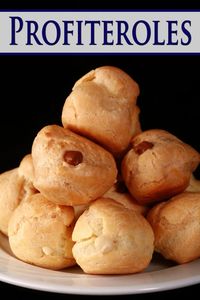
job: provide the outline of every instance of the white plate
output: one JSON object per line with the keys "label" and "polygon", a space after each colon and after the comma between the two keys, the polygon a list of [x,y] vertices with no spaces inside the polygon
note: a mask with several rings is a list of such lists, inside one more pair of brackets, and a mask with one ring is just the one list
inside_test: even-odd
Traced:
{"label": "white plate", "polygon": [[11,253],[8,243],[7,238],[0,234],[0,280],[9,283],[19,286],[38,290],[61,293],[96,295],[115,295],[143,293],[147,293],[178,288],[195,284],[200,282],[200,259],[184,265],[174,266],[168,262],[157,257],[155,257],[149,267],[144,273],[129,275],[103,276],[98,275],[85,275],[78,267],[68,269],[65,271],[52,271],[33,266],[22,262],[16,259]]}

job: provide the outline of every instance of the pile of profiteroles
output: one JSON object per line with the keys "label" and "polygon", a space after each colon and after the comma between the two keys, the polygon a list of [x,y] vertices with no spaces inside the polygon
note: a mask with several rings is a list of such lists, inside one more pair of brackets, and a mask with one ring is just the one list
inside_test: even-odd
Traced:
{"label": "pile of profiteroles", "polygon": [[193,175],[200,161],[200,154],[190,146],[168,132],[158,129],[142,131],[140,126],[139,115],[140,110],[136,104],[139,93],[138,84],[126,73],[116,67],[104,66],[90,72],[77,81],[65,102],[62,113],[62,126],[50,125],[41,129],[33,141],[32,152],[24,157],[17,168],[0,175],[0,229],[8,238],[12,253],[22,261],[41,267],[58,270],[78,264],[85,273],[96,274],[124,274],[140,272],[147,268],[152,259],[153,251],[158,252],[166,258],[180,264],[192,261],[200,257],[200,185]]}

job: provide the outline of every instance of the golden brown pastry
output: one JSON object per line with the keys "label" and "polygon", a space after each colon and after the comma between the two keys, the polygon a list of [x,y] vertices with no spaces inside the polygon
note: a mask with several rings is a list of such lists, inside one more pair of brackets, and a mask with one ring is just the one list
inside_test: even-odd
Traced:
{"label": "golden brown pastry", "polygon": [[190,146],[184,143],[173,135],[163,130],[158,130],[154,129],[143,132],[132,139],[132,149],[127,153],[122,162],[122,174],[125,182],[130,192],[137,201],[141,204],[146,204],[151,203],[165,199],[184,191],[189,184],[191,174],[197,167],[200,161],[200,154]]}
{"label": "golden brown pastry", "polygon": [[[121,204],[126,208],[134,211],[140,213],[145,216],[147,213],[149,209],[147,206],[143,206],[138,204],[138,203],[129,193],[125,185],[121,182],[117,182],[102,196],[102,200],[103,198],[107,198],[112,199]],[[77,220],[83,212],[87,209],[90,204],[89,202],[88,204],[86,204],[75,206],[73,207],[75,212],[75,219]]]}
{"label": "golden brown pastry", "polygon": [[31,154],[29,154],[25,156],[24,157],[20,163],[18,170],[18,175],[24,179],[23,192],[23,199],[24,199],[37,192],[36,188],[33,186],[34,174],[32,158]]}
{"label": "golden brown pastry", "polygon": [[72,254],[72,249],[73,243],[71,237],[73,228],[74,212],[72,207],[62,206],[57,205],[49,201],[39,193],[26,199],[17,207],[10,220],[8,233],[10,246],[16,257],[25,262],[45,268],[59,270],[71,266],[75,264]]}
{"label": "golden brown pastry", "polygon": [[132,137],[141,131],[139,119],[139,109],[136,105],[137,98],[139,94],[139,88],[136,82],[127,74],[123,71],[117,68],[109,66],[104,66],[91,71],[76,82],[71,93],[66,100],[63,108],[62,117],[62,122],[64,127],[89,138],[100,144],[116,156],[118,156],[126,150]]}
{"label": "golden brown pastry", "polygon": [[18,171],[19,175],[19,176],[23,177],[29,182],[33,182],[34,176],[34,172],[33,167],[32,158],[31,154],[28,154],[24,156],[20,163]]}
{"label": "golden brown pastry", "polygon": [[[102,197],[103,198],[101,199],[106,198],[112,199],[121,204],[128,209],[129,209],[142,214],[142,215],[146,215],[149,209],[147,206],[145,206],[139,205],[137,201],[131,196],[126,187],[124,183],[119,181],[113,185]],[[83,212],[87,209],[90,204],[89,202],[88,204],[86,204],[75,206],[73,207],[75,212],[75,219],[78,219]]]}
{"label": "golden brown pastry", "polygon": [[193,193],[185,192],[174,197],[170,200],[165,202],[160,203],[151,209],[149,213],[147,218],[151,225],[153,229],[155,237],[155,250],[163,255],[167,259],[173,260],[180,264],[184,263],[189,262],[200,257],[200,193]]}
{"label": "golden brown pastry", "polygon": [[72,238],[76,243],[73,247],[73,254],[79,266],[83,269],[85,273],[96,274],[124,274],[140,272],[148,266],[151,260],[154,248],[154,236],[150,225],[142,215],[126,208],[119,203],[111,199],[101,198],[91,203],[89,207],[79,218],[75,225]]}
{"label": "golden brown pastry", "polygon": [[19,204],[22,198],[23,192],[23,188],[24,182],[23,178],[19,177],[17,168],[14,169],[6,172],[5,172],[0,175],[0,231],[6,235],[8,234],[8,224],[11,216],[13,212]]}
{"label": "golden brown pastry", "polygon": [[194,175],[192,174],[190,178],[189,186],[187,187],[186,191],[191,192],[200,192],[200,180],[196,179]]}
{"label": "golden brown pastry", "polygon": [[32,149],[32,155],[35,175],[34,186],[48,199],[61,205],[71,205],[73,206],[87,203],[101,196],[114,184],[117,174],[116,164],[112,155],[104,149],[83,137],[80,136],[66,129],[55,125],[51,125],[43,128],[38,134],[34,141]]}
{"label": "golden brown pastry", "polygon": [[135,211],[142,214],[142,215],[146,215],[149,209],[147,206],[140,205],[130,194],[124,183],[121,181],[119,181],[113,185],[110,190],[109,190],[101,197],[105,198],[109,198],[114,200],[120,203],[128,209]]}
{"label": "golden brown pastry", "polygon": [[22,160],[18,168],[8,171],[0,175],[0,229],[6,236],[8,233],[8,224],[11,216],[13,212],[22,200],[31,195],[35,194],[37,191],[33,185],[33,169],[32,160],[30,155],[26,155]]}
{"label": "golden brown pastry", "polygon": [[89,204],[88,202],[87,204],[85,204],[73,206],[74,210],[75,218],[76,221],[84,211],[88,208]]}

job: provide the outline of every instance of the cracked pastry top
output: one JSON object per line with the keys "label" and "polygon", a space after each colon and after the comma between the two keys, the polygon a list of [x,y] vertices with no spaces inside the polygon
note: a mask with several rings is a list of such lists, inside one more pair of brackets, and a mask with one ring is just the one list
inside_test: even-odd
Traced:
{"label": "cracked pastry top", "polygon": [[64,105],[62,113],[62,120],[63,126],[98,143],[108,150],[116,156],[120,156],[127,148],[132,137],[141,131],[139,119],[140,110],[136,105],[137,98],[139,94],[139,86],[130,76],[123,71],[117,68],[108,66],[104,66],[91,71],[76,82],[71,93],[67,98]]}
{"label": "cracked pastry top", "polygon": [[72,250],[77,263],[84,271],[85,273],[96,274],[124,274],[140,272],[148,266],[152,258],[154,247],[154,236],[151,227],[144,217],[140,213],[127,209],[121,204],[111,199],[101,198],[91,203],[88,209],[84,211],[77,221],[73,233],[72,238],[75,243]]}
{"label": "cracked pastry top", "polygon": [[133,138],[131,150],[127,153],[122,162],[122,172],[124,180],[130,192],[137,201],[141,204],[148,204],[165,199],[182,192],[186,189],[189,183],[192,172],[196,169],[200,161],[200,156],[198,152],[190,146],[183,142],[173,135],[163,130],[154,129],[154,130],[145,131]]}
{"label": "cracked pastry top", "polygon": [[28,263],[36,265],[41,267],[58,270],[74,265],[75,265],[75,261],[72,255],[72,249],[73,243],[71,238],[72,234],[74,217],[74,212],[72,207],[65,206],[61,206],[54,204],[38,193],[28,198],[22,202],[20,204],[16,209],[10,219],[8,231],[9,241],[11,249],[17,258]]}

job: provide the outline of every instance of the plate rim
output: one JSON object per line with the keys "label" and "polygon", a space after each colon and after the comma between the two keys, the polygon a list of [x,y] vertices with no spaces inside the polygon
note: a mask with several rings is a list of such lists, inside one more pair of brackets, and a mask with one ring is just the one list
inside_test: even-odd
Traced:
{"label": "plate rim", "polygon": [[[63,294],[86,295],[121,295],[140,294],[158,292],[182,288],[200,283],[200,259],[198,259],[186,264],[172,266],[163,269],[134,274],[120,275],[98,275],[80,274],[69,272],[70,269],[74,271],[74,268],[66,269],[69,271],[57,271],[49,270],[28,264],[19,260],[7,252],[4,247],[0,247],[0,266],[4,266],[0,270],[0,281],[20,287],[41,291]],[[59,285],[57,281],[55,284],[46,284],[48,283],[52,283],[52,279],[56,276],[60,280]],[[125,283],[125,285],[114,285],[114,281],[118,281]],[[78,285],[74,284],[70,285],[70,280],[76,282],[78,279]],[[3,239],[7,239],[0,234],[0,246]],[[46,276],[47,282],[40,280]],[[106,285],[101,284],[101,278],[103,283],[106,282]],[[133,281],[133,285],[128,284]],[[37,273],[39,276],[34,277]]]}
{"label": "plate rim", "polygon": [[[71,287],[67,285],[66,287],[56,285],[55,287],[53,286],[42,285],[37,282],[21,281],[14,278],[9,278],[11,277],[3,276],[0,272],[0,281],[5,283],[24,288],[31,289],[39,291],[56,293],[63,294],[86,295],[100,295],[104,296],[109,295],[122,295],[141,294],[159,292],[170,290],[187,287],[200,283],[200,275],[190,278],[190,280],[178,280],[173,282],[173,284],[171,279],[167,284],[148,287],[144,288],[129,287],[129,288],[125,287],[123,288],[118,286],[114,287],[108,289],[103,286],[98,288],[92,288],[91,286],[87,288],[82,286],[78,287],[73,286]],[[151,273],[160,272],[161,271],[155,271]]]}

